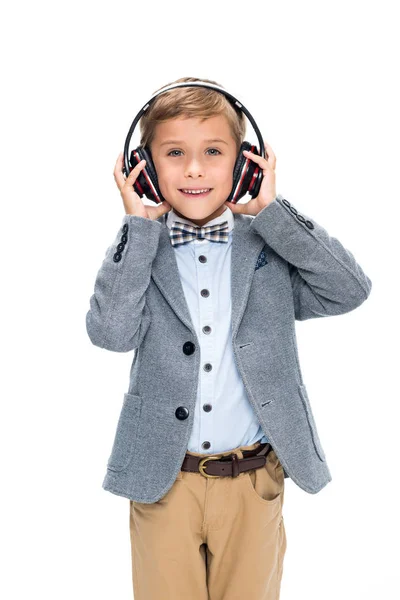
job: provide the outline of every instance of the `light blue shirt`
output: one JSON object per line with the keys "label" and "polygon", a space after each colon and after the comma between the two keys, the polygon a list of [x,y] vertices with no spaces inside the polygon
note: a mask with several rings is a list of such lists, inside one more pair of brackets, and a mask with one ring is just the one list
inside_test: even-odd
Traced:
{"label": "light blue shirt", "polygon": [[[234,222],[234,216],[230,208],[226,207],[225,211],[218,217],[206,223],[207,227],[227,220],[229,228],[228,243],[219,243],[206,240],[195,240],[174,247],[180,278],[191,317],[200,345],[200,369],[193,427],[187,450],[204,454],[223,452],[245,445],[249,445],[259,440],[263,443],[268,441],[258,421],[237,368],[233,352],[231,332],[231,251]],[[192,221],[178,216],[172,208],[167,215],[166,224],[170,229],[174,220],[195,226]],[[204,288],[209,291],[209,297],[202,297],[201,292]],[[206,257],[205,263],[199,260],[200,255]],[[207,326],[212,329],[207,333],[202,329]],[[211,443],[209,448],[202,446],[206,442]],[[210,365],[212,370],[204,369],[205,365]]]}

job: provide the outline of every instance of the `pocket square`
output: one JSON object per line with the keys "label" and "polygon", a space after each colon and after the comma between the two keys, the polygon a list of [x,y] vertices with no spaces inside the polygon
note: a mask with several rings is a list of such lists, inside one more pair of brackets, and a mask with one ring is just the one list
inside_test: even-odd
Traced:
{"label": "pocket square", "polygon": [[263,249],[260,253],[258,257],[255,269],[256,270],[264,266],[268,263],[265,250]]}

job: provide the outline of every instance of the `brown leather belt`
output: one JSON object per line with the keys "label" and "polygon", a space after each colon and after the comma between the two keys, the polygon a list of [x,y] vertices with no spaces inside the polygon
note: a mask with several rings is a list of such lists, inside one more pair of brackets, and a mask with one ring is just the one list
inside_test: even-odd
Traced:
{"label": "brown leather belt", "polygon": [[236,477],[241,473],[253,469],[257,469],[263,467],[266,463],[266,457],[272,448],[271,444],[267,442],[260,445],[253,450],[243,451],[243,458],[241,459],[234,453],[222,457],[222,455],[214,455],[202,457],[186,454],[180,470],[192,472],[200,472],[204,477],[209,478],[228,476]]}

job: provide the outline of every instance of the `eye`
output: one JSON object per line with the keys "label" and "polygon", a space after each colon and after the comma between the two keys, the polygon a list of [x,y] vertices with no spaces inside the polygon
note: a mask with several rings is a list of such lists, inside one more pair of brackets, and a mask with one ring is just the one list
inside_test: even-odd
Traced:
{"label": "eye", "polygon": [[[212,148],[208,150],[213,150],[217,152],[218,154],[222,154],[221,153],[218,149],[214,148]],[[214,156],[216,156],[216,154],[211,155]]]}
{"label": "eye", "polygon": [[[207,152],[211,150],[212,150],[218,153],[219,154],[211,154],[211,156],[216,156],[221,153],[218,149],[214,148],[212,148],[207,151]],[[178,152],[182,152],[179,150],[172,150],[166,155],[171,156],[177,156],[176,154],[174,155],[171,153]]]}

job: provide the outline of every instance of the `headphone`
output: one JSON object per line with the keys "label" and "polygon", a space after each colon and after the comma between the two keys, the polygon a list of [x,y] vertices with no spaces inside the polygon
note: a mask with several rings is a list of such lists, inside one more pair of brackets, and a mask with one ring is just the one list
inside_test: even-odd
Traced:
{"label": "headphone", "polygon": [[258,195],[263,178],[262,169],[253,161],[242,154],[244,149],[265,158],[265,150],[263,141],[260,131],[251,114],[235,97],[220,86],[206,82],[198,81],[199,82],[178,83],[164,87],[153,95],[137,114],[130,128],[125,141],[124,150],[124,163],[123,172],[125,176],[142,160],[146,160],[145,166],[140,172],[133,185],[135,191],[141,199],[144,196],[158,204],[165,200],[159,189],[157,175],[149,147],[139,145],[136,149],[131,152],[130,158],[128,160],[129,144],[137,123],[154,100],[161,94],[178,87],[192,87],[196,86],[213,89],[225,95],[235,109],[243,111],[250,121],[259,141],[260,151],[253,145],[246,141],[242,143],[233,169],[233,186],[227,201],[235,203],[248,192],[253,199]]}

